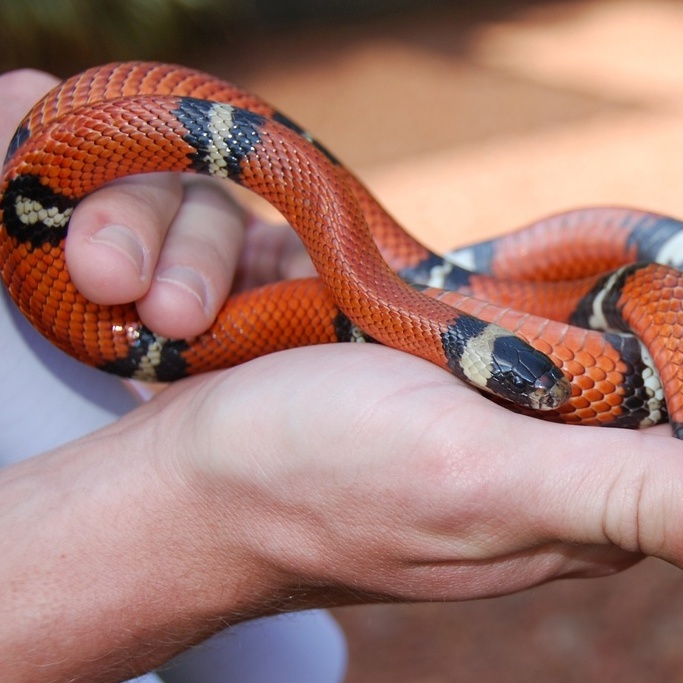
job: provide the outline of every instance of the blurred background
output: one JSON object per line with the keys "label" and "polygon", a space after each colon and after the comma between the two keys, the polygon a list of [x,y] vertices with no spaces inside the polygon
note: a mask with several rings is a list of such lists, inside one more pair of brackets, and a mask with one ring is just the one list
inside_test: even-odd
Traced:
{"label": "blurred background", "polygon": [[[548,213],[589,204],[626,204],[683,216],[683,124],[683,2],[654,0],[428,2],[424,0],[103,0],[0,0],[0,71],[27,65],[65,76],[99,62],[135,58],[175,61],[200,68],[253,89],[306,127],[360,175],[405,226],[435,248],[442,249],[507,231]],[[648,560],[618,577],[586,581],[562,581],[513,596],[467,603],[361,607],[334,611],[349,637],[351,657],[348,683],[528,682],[683,681],[683,576],[662,562]]]}

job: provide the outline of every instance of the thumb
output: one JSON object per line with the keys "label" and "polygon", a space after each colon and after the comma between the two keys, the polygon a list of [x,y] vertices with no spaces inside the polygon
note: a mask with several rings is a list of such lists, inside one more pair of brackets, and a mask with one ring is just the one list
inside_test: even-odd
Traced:
{"label": "thumb", "polygon": [[639,432],[593,428],[569,428],[548,423],[543,431],[547,433],[533,465],[540,470],[534,480],[538,488],[534,494],[540,500],[536,509],[540,516],[536,522],[543,525],[549,537],[576,543],[612,544],[626,551],[659,557],[683,568],[683,444],[670,436],[668,426]]}

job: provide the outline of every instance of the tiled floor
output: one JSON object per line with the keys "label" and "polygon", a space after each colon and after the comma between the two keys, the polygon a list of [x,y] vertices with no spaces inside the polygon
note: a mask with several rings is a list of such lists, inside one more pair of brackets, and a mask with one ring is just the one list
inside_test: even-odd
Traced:
{"label": "tiled floor", "polygon": [[[510,229],[549,212],[587,204],[629,204],[683,215],[683,3],[642,0],[604,0],[593,2],[507,4],[495,14],[474,17],[457,8],[380,22],[321,29],[298,29],[275,36],[263,33],[256,58],[244,38],[237,38],[230,49],[201,59],[201,65],[249,85],[306,125],[363,177],[409,228],[437,247],[445,247]],[[377,606],[339,610],[336,614],[348,633],[352,655],[348,683],[574,681],[683,681],[683,575],[660,562],[649,560],[620,576],[593,581],[565,581],[509,597],[464,604]]]}

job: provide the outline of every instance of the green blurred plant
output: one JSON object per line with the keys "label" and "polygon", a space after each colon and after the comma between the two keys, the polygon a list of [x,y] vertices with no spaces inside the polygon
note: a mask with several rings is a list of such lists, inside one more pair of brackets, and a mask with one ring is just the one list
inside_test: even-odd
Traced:
{"label": "green blurred plant", "polygon": [[168,59],[209,38],[216,37],[220,28],[227,26],[241,14],[241,0],[0,0],[0,67],[4,70],[20,66],[31,66],[57,72],[113,59],[143,58]]}

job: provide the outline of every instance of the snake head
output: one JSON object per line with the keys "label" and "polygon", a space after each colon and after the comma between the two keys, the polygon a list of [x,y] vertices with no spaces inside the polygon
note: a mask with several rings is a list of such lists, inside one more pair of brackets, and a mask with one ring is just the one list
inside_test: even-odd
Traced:
{"label": "snake head", "polygon": [[521,406],[543,411],[556,409],[565,403],[571,395],[571,384],[560,369],[545,355],[517,337],[509,335],[504,341],[500,340],[492,355],[494,371],[487,383],[490,390],[497,395],[501,396]]}
{"label": "snake head", "polygon": [[522,407],[540,410],[553,410],[562,405],[571,395],[571,384],[550,358],[507,330],[497,325],[481,321],[466,315],[461,315],[443,338],[444,346],[451,370],[471,384],[485,391]]}

